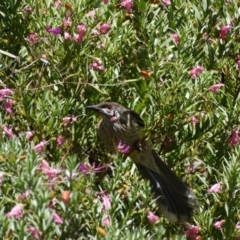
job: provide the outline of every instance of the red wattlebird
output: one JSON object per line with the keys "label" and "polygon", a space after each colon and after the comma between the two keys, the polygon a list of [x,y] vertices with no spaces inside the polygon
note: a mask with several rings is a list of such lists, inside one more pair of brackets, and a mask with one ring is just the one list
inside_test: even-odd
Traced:
{"label": "red wattlebird", "polygon": [[154,194],[157,199],[157,203],[163,214],[169,221],[187,222],[191,220],[194,209],[198,206],[197,198],[187,185],[166,165],[151,146],[151,142],[144,138],[144,123],[138,114],[133,111],[128,109],[117,103],[113,102],[106,102],[97,105],[85,107],[98,113],[99,113],[102,118],[97,127],[97,135],[105,147],[107,149],[111,152],[122,152],[129,156],[136,165],[142,177],[150,182],[150,185]]}

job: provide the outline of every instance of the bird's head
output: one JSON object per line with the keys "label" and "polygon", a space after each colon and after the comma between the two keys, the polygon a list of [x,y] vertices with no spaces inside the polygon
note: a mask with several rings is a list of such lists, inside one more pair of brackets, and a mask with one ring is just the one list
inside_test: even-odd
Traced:
{"label": "bird's head", "polygon": [[113,102],[107,102],[96,105],[88,106],[85,108],[88,109],[98,112],[102,117],[105,117],[111,121],[115,121],[120,119],[120,113],[127,109],[124,108],[124,107],[117,103]]}

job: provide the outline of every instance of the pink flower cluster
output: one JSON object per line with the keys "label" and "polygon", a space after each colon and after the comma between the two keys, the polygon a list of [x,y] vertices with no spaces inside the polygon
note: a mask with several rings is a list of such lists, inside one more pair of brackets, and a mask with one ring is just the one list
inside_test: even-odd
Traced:
{"label": "pink flower cluster", "polygon": [[208,189],[208,193],[218,193],[222,191],[221,183],[217,183],[215,184]]}
{"label": "pink flower cluster", "polygon": [[23,193],[18,195],[17,200],[23,202],[25,201],[25,198],[26,200],[31,193],[31,190],[28,190]]}
{"label": "pink flower cluster", "polygon": [[59,0],[57,1],[55,1],[53,5],[54,7],[54,8],[58,9],[61,8],[62,4],[63,3]]}
{"label": "pink flower cluster", "polygon": [[225,26],[223,26],[220,30],[219,37],[220,39],[225,40],[227,36],[227,35],[232,27],[233,26],[227,25]]}
{"label": "pink flower cluster", "polygon": [[153,213],[154,212],[149,211],[147,217],[150,224],[155,224],[159,219],[159,217]]}
{"label": "pink flower cluster", "polygon": [[56,139],[57,145],[58,148],[62,146],[67,140],[67,138],[63,137],[59,137]]}
{"label": "pink flower cluster", "polygon": [[102,209],[104,213],[102,221],[102,226],[109,227],[111,224],[110,217],[107,213],[107,212],[111,207],[111,201],[110,197],[107,192],[108,191],[102,191],[104,192],[99,192],[97,195],[101,197],[102,203],[102,207],[103,205]]}
{"label": "pink flower cluster", "polygon": [[222,226],[224,222],[224,220],[222,220],[215,222],[213,225],[213,227],[219,230],[223,229],[222,228]]}
{"label": "pink flower cluster", "polygon": [[171,0],[162,0],[164,4],[168,6],[171,5]]}
{"label": "pink flower cluster", "polygon": [[131,13],[132,12],[133,2],[132,0],[121,0],[121,7],[126,9],[128,13]]}
{"label": "pink flower cluster", "polygon": [[79,170],[85,174],[90,174],[96,172],[100,172],[106,169],[106,168],[105,166],[101,166],[95,167],[95,163],[93,163],[93,166],[89,166],[82,164],[79,166]]}
{"label": "pink flower cluster", "polygon": [[42,160],[41,165],[38,170],[41,172],[42,172],[47,175],[49,180],[52,180],[55,176],[57,174],[61,172],[62,171],[58,168],[54,168],[50,167],[49,163],[45,160]]}
{"label": "pink flower cluster", "polygon": [[82,43],[83,39],[84,35],[85,37],[87,26],[85,24],[79,25],[78,24],[77,29],[78,33],[73,35],[75,36],[73,37],[74,41],[78,43]]}
{"label": "pink flower cluster", "polygon": [[197,67],[189,71],[190,76],[191,74],[192,79],[195,79],[198,75],[202,73],[204,69],[202,66],[197,66]]}
{"label": "pink flower cluster", "polygon": [[109,23],[105,23],[107,24],[103,24],[98,27],[101,33],[106,34],[108,33],[111,28],[111,24]]}
{"label": "pink flower cluster", "polygon": [[13,95],[13,90],[6,88],[5,89],[1,89],[0,92],[0,101],[2,101],[3,105],[3,109],[5,109],[7,113],[8,112],[10,115],[12,112],[12,107],[14,103],[15,102],[11,99],[7,97],[11,96],[9,95]]}
{"label": "pink flower cluster", "polygon": [[189,225],[187,231],[186,229],[185,234],[189,239],[194,240],[196,240],[198,235],[200,231],[200,228],[197,226],[193,225]]}
{"label": "pink flower cluster", "polygon": [[215,92],[216,92],[223,86],[225,85],[221,83],[217,83],[219,84],[215,84],[209,87],[208,90]]}
{"label": "pink flower cluster", "polygon": [[231,134],[229,140],[228,140],[230,147],[234,147],[234,146],[239,144],[240,142],[240,138],[238,133],[238,129],[236,128],[234,129],[233,129]]}
{"label": "pink flower cluster", "polygon": [[61,29],[59,28],[51,28],[50,26],[46,26],[46,31],[49,33],[51,33],[56,36],[60,34],[61,34]]}
{"label": "pink flower cluster", "polygon": [[14,206],[11,210],[11,211],[6,214],[6,215],[8,218],[12,217],[18,219],[22,217],[23,215],[22,210],[23,206],[22,204],[18,204]]}
{"label": "pink flower cluster", "polygon": [[172,38],[176,45],[179,45],[180,43],[180,39],[178,35],[179,34],[170,34],[171,39]]}
{"label": "pink flower cluster", "polygon": [[38,43],[38,34],[36,33],[32,33],[28,35],[26,39],[26,40],[32,44],[33,45]]}
{"label": "pink flower cluster", "polygon": [[27,6],[23,8],[23,12],[26,14],[31,14],[33,11],[32,7],[28,6]]}
{"label": "pink flower cluster", "polygon": [[117,151],[124,154],[128,154],[130,151],[130,146],[126,144],[122,143],[122,141],[120,140],[117,147]]}
{"label": "pink flower cluster", "polygon": [[95,62],[90,63],[90,67],[95,71],[104,71],[105,69],[103,65],[100,60],[96,60],[98,61],[93,61]]}
{"label": "pink flower cluster", "polygon": [[69,117],[64,117],[62,120],[62,121],[65,127],[66,126],[67,126],[71,123],[77,122],[77,117],[73,115]]}
{"label": "pink flower cluster", "polygon": [[9,128],[5,126],[4,125],[3,130],[4,134],[9,138],[12,138],[13,137],[12,126],[9,127]]}
{"label": "pink flower cluster", "polygon": [[37,154],[40,154],[43,150],[44,146],[46,145],[46,141],[41,141],[39,144],[35,145],[34,149]]}

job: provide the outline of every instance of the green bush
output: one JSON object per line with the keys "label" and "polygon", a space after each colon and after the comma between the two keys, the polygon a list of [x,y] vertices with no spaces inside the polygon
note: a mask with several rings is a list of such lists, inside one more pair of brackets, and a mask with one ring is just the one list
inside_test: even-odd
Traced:
{"label": "green bush", "polygon": [[[96,116],[84,111],[86,106],[104,101],[115,101],[139,113],[146,123],[146,133],[151,139],[155,148],[180,177],[191,186],[199,200],[199,209],[192,224],[200,229],[191,239],[237,239],[240,234],[239,188],[240,156],[239,138],[240,46],[240,6],[238,1],[214,1],[210,0],[196,1],[175,0],[169,5],[166,0],[137,1],[111,1],[107,3],[100,1],[75,1],[63,2],[22,0],[2,0],[0,4],[0,99],[1,103],[0,168],[0,239],[100,239],[104,237],[108,239],[186,239],[190,228],[171,223],[161,216],[147,182],[143,181],[131,161],[124,161],[122,156],[110,155],[99,149],[95,132]],[[156,224],[150,224],[147,217],[150,210],[160,217]],[[220,183],[220,188],[209,190],[215,183]]]}

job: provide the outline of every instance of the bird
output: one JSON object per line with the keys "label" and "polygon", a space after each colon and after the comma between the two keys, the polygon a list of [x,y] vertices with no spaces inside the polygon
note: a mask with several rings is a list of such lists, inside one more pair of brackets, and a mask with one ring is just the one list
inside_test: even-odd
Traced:
{"label": "bird", "polygon": [[192,221],[193,214],[198,205],[198,200],[193,192],[170,168],[160,157],[154,149],[152,148],[150,140],[147,139],[144,132],[144,122],[138,113],[132,110],[126,108],[120,104],[115,102],[105,102],[95,105],[87,106],[86,109],[94,111],[102,117],[96,128],[98,137],[105,148],[110,153],[123,153],[134,162],[141,175],[145,180],[149,181],[152,192],[156,199],[157,204],[163,215],[168,221],[172,222],[187,223]]}

